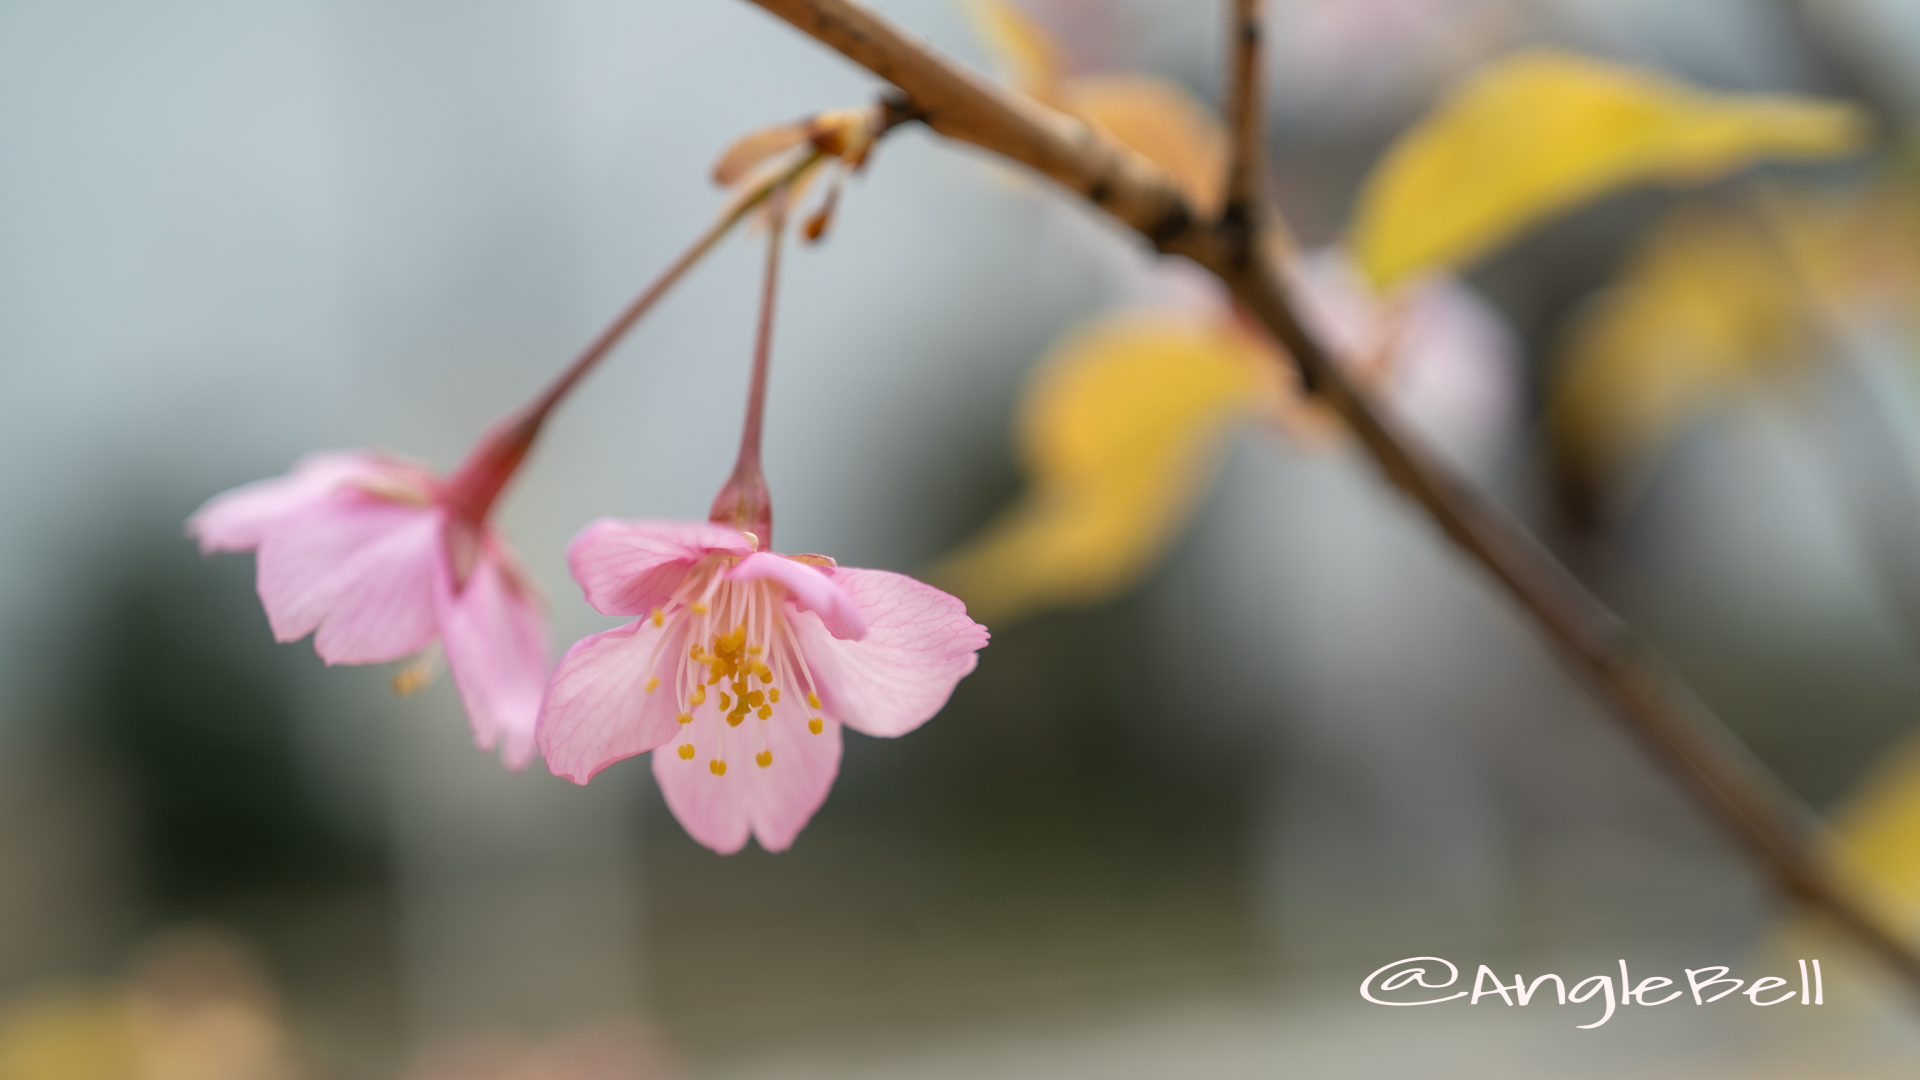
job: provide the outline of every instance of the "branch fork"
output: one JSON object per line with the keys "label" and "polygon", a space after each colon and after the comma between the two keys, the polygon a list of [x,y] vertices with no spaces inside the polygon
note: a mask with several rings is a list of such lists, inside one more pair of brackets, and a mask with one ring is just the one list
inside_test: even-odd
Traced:
{"label": "branch fork", "polygon": [[1340,414],[1389,480],[1419,504],[1443,533],[1498,581],[1598,700],[1789,895],[1825,914],[1920,991],[1920,953],[1867,910],[1837,879],[1818,845],[1819,825],[1658,662],[1650,651],[1514,518],[1380,412],[1323,343],[1306,330],[1285,285],[1260,251],[1270,223],[1263,220],[1260,90],[1260,0],[1231,0],[1229,110],[1232,150],[1223,214],[1215,221],[1201,221],[1164,170],[1122,144],[1057,111],[970,73],[854,0],[751,0],[889,82],[904,95],[889,112],[1038,171],[1130,226],[1164,254],[1183,255],[1214,274],[1297,363],[1303,381]]}

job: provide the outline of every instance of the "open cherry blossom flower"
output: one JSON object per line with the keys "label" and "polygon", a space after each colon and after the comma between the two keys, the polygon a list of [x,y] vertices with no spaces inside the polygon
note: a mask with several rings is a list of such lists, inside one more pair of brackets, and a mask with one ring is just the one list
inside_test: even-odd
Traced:
{"label": "open cherry blossom flower", "polygon": [[[236,488],[211,499],[187,522],[203,553],[257,551],[257,588],[276,640],[291,643],[313,633],[316,651],[328,664],[375,664],[422,653],[439,640],[481,750],[501,748],[508,767],[522,769],[532,757],[535,718],[551,660],[546,617],[536,591],[509,549],[487,522],[488,509],[526,452],[538,422],[517,418],[491,431],[460,469],[444,482],[418,463],[370,452],[319,452],[302,459],[289,474]],[[416,668],[396,678],[396,688],[418,680]]]}
{"label": "open cherry blossom flower", "polygon": [[911,578],[883,571],[839,567],[821,555],[784,556],[758,550],[755,535],[716,523],[601,520],[584,530],[569,548],[570,569],[593,607],[605,614],[639,616],[635,622],[579,641],[560,662],[541,708],[537,738],[549,769],[580,784],[617,760],[653,750],[653,771],[671,810],[695,840],[723,854],[742,849],[751,833],[769,852],[787,849],[826,797],[839,768],[842,724],[869,735],[891,738],[912,731],[940,711],[960,679],[972,671],[989,636],[956,598]]}

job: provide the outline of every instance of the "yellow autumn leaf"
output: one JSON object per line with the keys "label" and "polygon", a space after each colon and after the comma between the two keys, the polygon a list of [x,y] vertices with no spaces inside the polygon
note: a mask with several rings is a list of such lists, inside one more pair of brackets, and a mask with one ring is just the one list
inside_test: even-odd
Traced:
{"label": "yellow autumn leaf", "polygon": [[1058,104],[1064,68],[1059,45],[1036,19],[1010,0],[975,0],[965,8],[988,47],[1005,64],[1011,82],[1022,91],[1048,104]]}
{"label": "yellow autumn leaf", "polygon": [[1226,132],[1212,112],[1184,87],[1166,80],[1141,75],[1117,74],[1074,79],[1064,87],[1066,108],[1085,122],[1100,128],[1170,172],[1194,209],[1207,218],[1217,212],[1223,196],[1229,150]]}
{"label": "yellow autumn leaf", "polygon": [[1728,211],[1686,208],[1670,216],[1649,235],[1614,290],[1603,296],[1571,335],[1550,394],[1548,419],[1557,447],[1569,463],[1586,472],[1611,473],[1658,449],[1689,417],[1754,374],[1800,355],[1807,345],[1809,315],[1794,272],[1783,260],[1781,247],[1752,220]]}
{"label": "yellow autumn leaf", "polygon": [[129,1012],[124,1000],[118,995],[70,990],[46,991],[8,1004],[0,1013],[0,1080],[134,1080],[137,1061]]}
{"label": "yellow autumn leaf", "polygon": [[1161,554],[1191,510],[1219,442],[1234,423],[1270,403],[1279,390],[1278,370],[1257,340],[1226,324],[1163,315],[1133,313],[1104,317],[1070,334],[1042,359],[1017,419],[1017,449],[1029,485],[1022,497],[934,571],[935,578],[967,601],[975,616],[997,624],[1049,605],[1097,603],[1125,589]]}
{"label": "yellow autumn leaf", "polygon": [[1011,80],[1020,90],[1110,135],[1167,170],[1195,209],[1205,217],[1216,212],[1223,197],[1229,147],[1226,132],[1216,115],[1184,86],[1161,78],[1131,72],[1067,78],[1060,46],[1039,22],[1010,0],[977,0],[968,8],[983,39],[1009,70]]}
{"label": "yellow autumn leaf", "polygon": [[[1895,933],[1912,941],[1920,937],[1920,736],[1910,735],[1882,755],[1830,815],[1822,838],[1824,863],[1855,904]],[[1758,958],[1790,972],[1796,959],[1819,957],[1823,962],[1824,1003],[1856,1018],[1876,1010],[1901,988],[1888,978],[1890,971],[1830,920],[1804,908],[1787,914],[1763,943]]]}
{"label": "yellow autumn leaf", "polygon": [[1866,124],[1860,111],[1846,103],[1793,96],[1713,94],[1666,77],[1555,51],[1531,50],[1494,62],[1475,73],[1391,148],[1366,182],[1352,226],[1353,246],[1365,271],[1379,287],[1425,271],[1465,265],[1542,219],[1634,183],[1698,184],[1719,178],[1764,158],[1821,158],[1846,154],[1861,146]]}
{"label": "yellow autumn leaf", "polygon": [[1832,818],[1833,836],[1845,865],[1871,904],[1901,928],[1920,931],[1920,737],[1910,737],[1883,757]]}
{"label": "yellow autumn leaf", "polygon": [[1874,310],[1912,315],[1914,295],[1920,291],[1920,202],[1915,195],[1912,175],[1895,174],[1879,178],[1863,190],[1832,191],[1772,190],[1766,202],[1768,224],[1790,252],[1809,290],[1837,316]]}

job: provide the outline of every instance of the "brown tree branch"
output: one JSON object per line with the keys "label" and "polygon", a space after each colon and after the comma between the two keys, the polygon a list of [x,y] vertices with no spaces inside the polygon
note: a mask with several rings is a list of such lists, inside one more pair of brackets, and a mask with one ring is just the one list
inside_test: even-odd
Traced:
{"label": "brown tree branch", "polygon": [[1596,600],[1524,527],[1375,408],[1325,346],[1302,326],[1286,287],[1265,258],[1244,258],[1222,223],[1198,221],[1165,171],[1129,149],[1054,110],[978,78],[852,0],[751,0],[895,85],[907,96],[907,110],[938,132],[1030,166],[1097,205],[1145,236],[1162,253],[1184,255],[1216,275],[1286,349],[1306,379],[1345,420],[1391,482],[1420,504],[1451,540],[1495,577],[1561,651],[1570,668],[1698,802],[1731,833],[1788,893],[1829,916],[1920,990],[1920,954],[1877,921],[1836,879],[1818,847],[1819,829],[1804,810],[1725,732],[1606,607]]}
{"label": "brown tree branch", "polygon": [[1237,257],[1243,261],[1253,258],[1261,250],[1255,245],[1262,229],[1265,159],[1262,69],[1263,59],[1263,0],[1232,0],[1229,36],[1230,53],[1227,114],[1230,139],[1230,155],[1219,225],[1230,234],[1225,238],[1239,247]]}

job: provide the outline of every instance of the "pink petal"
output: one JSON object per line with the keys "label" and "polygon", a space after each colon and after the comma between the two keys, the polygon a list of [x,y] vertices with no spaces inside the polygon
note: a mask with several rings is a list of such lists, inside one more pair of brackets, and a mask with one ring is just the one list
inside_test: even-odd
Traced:
{"label": "pink petal", "polygon": [[537,601],[506,561],[509,557],[493,539],[458,596],[453,593],[451,575],[443,575],[436,590],[440,627],[448,665],[466,709],[477,747],[488,752],[501,742],[507,768],[520,771],[532,758],[537,717],[551,664],[546,619]]}
{"label": "pink petal", "polygon": [[787,850],[827,797],[838,772],[842,750],[840,724],[824,720],[821,733],[813,734],[805,725],[804,712],[781,712],[777,707],[774,719],[760,723],[766,749],[773,754],[770,766],[745,769],[753,831],[761,847],[771,853]]}
{"label": "pink petal", "polygon": [[209,499],[187,522],[188,535],[197,539],[202,553],[249,551],[258,547],[267,527],[291,513],[303,509],[358,476],[374,473],[390,466],[371,454],[355,451],[321,451],[305,455],[288,474],[240,486]]}
{"label": "pink petal", "polygon": [[[692,724],[684,725],[672,740],[653,751],[651,768],[669,809],[694,840],[720,854],[733,854],[745,846],[751,830],[749,803],[744,796],[743,771],[754,767],[746,747],[741,745],[730,755],[726,746],[727,726],[714,709],[699,709]],[[715,759],[727,762],[727,773],[716,777],[711,770]],[[690,744],[696,752],[689,758],[681,758],[678,747]]]}
{"label": "pink petal", "polygon": [[[820,735],[809,732],[803,710],[776,708],[775,718],[765,721],[750,717],[737,728],[729,727],[716,710],[702,708],[677,738],[653,751],[652,769],[671,812],[696,841],[721,854],[731,854],[743,848],[751,832],[768,851],[785,851],[824,801],[837,774],[842,749],[838,724],[824,723]],[[763,749],[773,754],[769,766],[759,766],[757,756]],[[681,744],[692,744],[696,752],[690,759],[679,756]],[[720,776],[713,773],[713,761],[725,761],[726,769]]]}
{"label": "pink petal", "polygon": [[726,573],[726,579],[740,581],[770,579],[782,585],[799,608],[818,614],[829,632],[836,638],[859,640],[867,631],[865,620],[849,596],[827,576],[827,568],[799,562],[771,553],[757,552],[748,556]]}
{"label": "pink petal", "polygon": [[1434,278],[1417,287],[1412,295],[1397,355],[1392,393],[1394,402],[1423,433],[1471,467],[1491,467],[1513,443],[1521,416],[1521,347],[1497,310],[1460,280],[1450,278]]}
{"label": "pink petal", "polygon": [[834,638],[822,624],[810,619],[794,619],[793,625],[827,715],[870,736],[896,737],[917,727],[941,710],[959,680],[977,666],[977,651],[988,643],[987,629],[968,618],[961,600],[909,577],[877,570],[832,568],[828,575],[850,598],[869,626],[866,636],[857,642]]}
{"label": "pink petal", "polygon": [[314,648],[329,663],[363,664],[391,661],[423,649],[437,634],[433,584],[444,560],[442,513],[438,509],[393,503],[356,491],[339,491],[279,519],[266,529],[257,557],[257,587],[277,640],[294,641],[319,627]]}
{"label": "pink petal", "polygon": [[753,550],[742,533],[716,524],[676,521],[622,521],[602,518],[583,529],[569,547],[568,558],[572,576],[581,586],[590,606],[607,615],[643,615],[664,604],[684,579],[688,567],[712,550],[744,556]]}
{"label": "pink petal", "polygon": [[[649,693],[645,688],[650,678],[672,672],[681,652],[687,647],[685,624],[671,624],[664,630],[643,619],[581,640],[570,648],[555,672],[539,709],[536,738],[550,772],[581,784],[612,763],[659,746],[678,735],[675,698],[666,684]],[[658,656],[657,670],[649,671],[649,662]]]}

